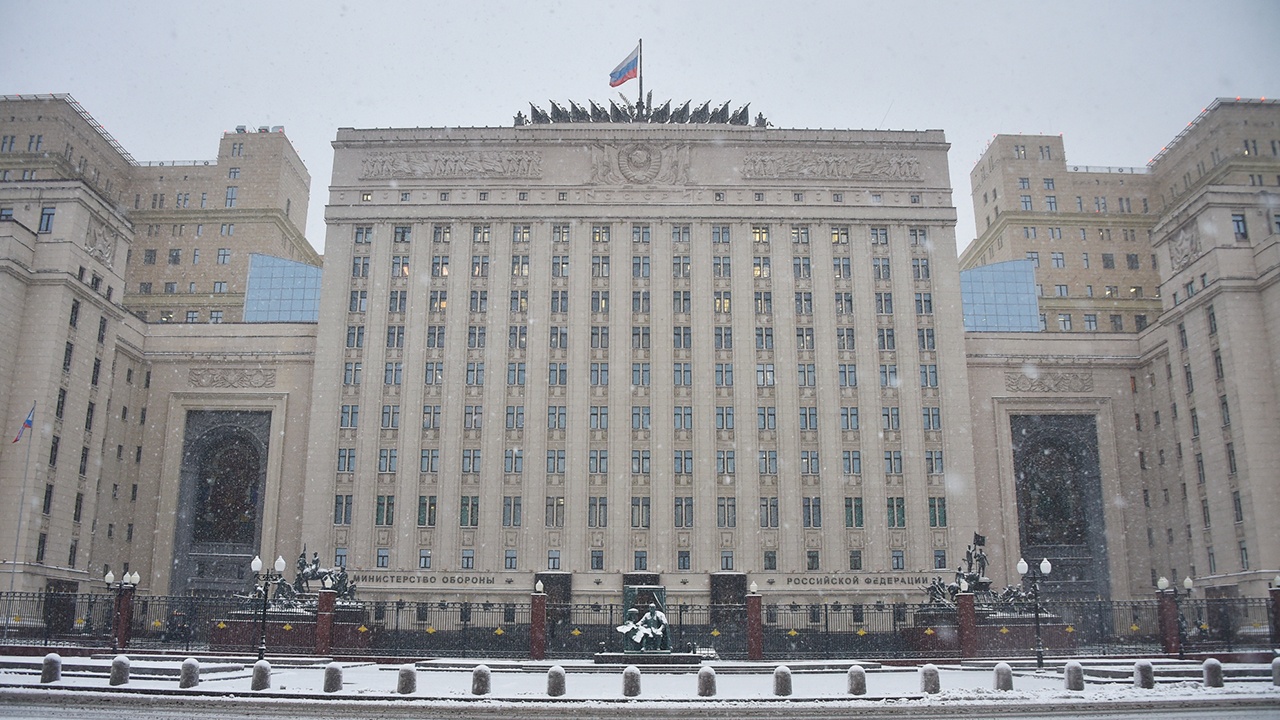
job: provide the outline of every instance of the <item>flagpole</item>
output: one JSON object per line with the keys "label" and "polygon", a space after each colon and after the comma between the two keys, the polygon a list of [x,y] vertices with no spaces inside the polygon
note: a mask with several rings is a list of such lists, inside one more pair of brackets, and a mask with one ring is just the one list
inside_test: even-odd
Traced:
{"label": "flagpole", "polygon": [[[25,513],[25,494],[28,482],[31,443],[35,430],[32,426],[32,433],[28,435],[25,455],[23,481],[20,491],[20,499],[18,508],[17,531],[15,537],[14,553],[11,559],[11,567],[9,589],[5,612],[4,638],[7,642],[12,613],[11,609],[13,600],[17,566],[21,542],[21,529],[23,517]],[[33,403],[31,414],[34,414],[35,404]]]}
{"label": "flagpole", "polygon": [[640,108],[640,114],[642,119],[646,114],[646,110],[644,102],[643,79],[643,53],[642,46],[643,42],[641,38],[638,43],[638,67],[637,72],[639,83],[638,107]]}

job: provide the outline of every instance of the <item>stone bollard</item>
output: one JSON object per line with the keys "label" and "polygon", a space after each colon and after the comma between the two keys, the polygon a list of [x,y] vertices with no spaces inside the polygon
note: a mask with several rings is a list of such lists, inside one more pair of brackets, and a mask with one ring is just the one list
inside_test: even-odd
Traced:
{"label": "stone bollard", "polygon": [[1203,675],[1203,683],[1205,687],[1221,688],[1224,684],[1223,669],[1220,661],[1214,658],[1209,658],[1204,661],[1202,669]]}
{"label": "stone bollard", "polygon": [[271,666],[269,662],[264,659],[256,662],[253,667],[253,671],[251,683],[251,689],[255,691],[270,689],[271,685]]}
{"label": "stone bollard", "polygon": [[404,664],[399,668],[397,682],[397,692],[400,694],[411,694],[416,692],[416,667],[412,664]]}
{"label": "stone bollard", "polygon": [[1146,660],[1138,660],[1134,666],[1134,686],[1146,689],[1150,689],[1154,688],[1154,670],[1151,662]]}
{"label": "stone bollard", "polygon": [[787,666],[783,665],[776,668],[773,674],[774,696],[790,696],[792,693],[792,682],[791,671]]}
{"label": "stone bollard", "polygon": [[43,658],[40,683],[45,684],[55,682],[61,680],[61,672],[62,658],[56,653],[49,653]]}
{"label": "stone bollard", "polygon": [[182,662],[180,670],[180,677],[179,688],[192,688],[198,686],[200,679],[200,664],[198,660],[194,658],[188,658]]}
{"label": "stone bollard", "polygon": [[475,667],[473,671],[471,691],[473,695],[487,695],[490,693],[491,681],[491,676],[490,669],[485,665],[482,664]]}
{"label": "stone bollard", "polygon": [[855,665],[850,668],[848,672],[848,693],[852,695],[865,695],[867,691],[865,670],[861,666]]}
{"label": "stone bollard", "polygon": [[1083,691],[1084,687],[1084,677],[1082,664],[1077,661],[1070,661],[1066,663],[1064,671],[1065,685],[1065,689],[1069,691]]}
{"label": "stone bollard", "polygon": [[1280,657],[1276,657],[1271,663],[1273,686],[1280,686]]}
{"label": "stone bollard", "polygon": [[566,677],[564,669],[560,665],[555,665],[548,670],[547,679],[547,695],[551,697],[559,697],[564,695],[566,691]]}
{"label": "stone bollard", "polygon": [[926,664],[919,669],[921,691],[930,694],[935,694],[940,692],[940,679],[938,669],[932,664]]}
{"label": "stone bollard", "polygon": [[700,697],[711,697],[716,695],[717,691],[716,673],[712,667],[708,666],[704,666],[699,671],[697,677],[697,692]]}
{"label": "stone bollard", "polygon": [[998,691],[1011,691],[1013,688],[1013,678],[1011,666],[1007,663],[1001,662],[996,664],[994,671],[994,689]]}
{"label": "stone bollard", "polygon": [[641,690],[641,672],[636,666],[632,665],[624,668],[623,679],[623,694],[627,697],[635,697],[639,695]]}
{"label": "stone bollard", "polygon": [[341,666],[335,662],[330,662],[325,668],[323,683],[323,691],[327,693],[332,693],[341,691],[343,683],[343,671]]}
{"label": "stone bollard", "polygon": [[130,659],[126,656],[122,654],[116,656],[111,663],[109,684],[113,686],[125,684],[129,683],[130,667]]}

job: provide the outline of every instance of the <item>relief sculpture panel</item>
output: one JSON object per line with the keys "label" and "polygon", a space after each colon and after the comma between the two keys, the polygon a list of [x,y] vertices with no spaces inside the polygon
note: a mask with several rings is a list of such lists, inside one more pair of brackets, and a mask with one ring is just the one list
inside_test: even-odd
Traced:
{"label": "relief sculpture panel", "polygon": [[381,152],[371,153],[362,159],[361,179],[430,178],[540,178],[542,174],[542,154],[537,151],[426,151],[422,152]]}

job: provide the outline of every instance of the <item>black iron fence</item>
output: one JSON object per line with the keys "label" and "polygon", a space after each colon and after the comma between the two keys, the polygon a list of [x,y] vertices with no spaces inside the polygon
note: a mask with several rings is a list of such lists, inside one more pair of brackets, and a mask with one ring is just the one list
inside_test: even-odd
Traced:
{"label": "black iron fence", "polygon": [[837,604],[811,604],[765,605],[763,613],[764,651],[766,656],[799,657],[817,657],[902,656],[925,653],[914,649],[903,630],[916,626],[916,612],[928,607],[908,604]]}
{"label": "black iron fence", "polygon": [[[918,604],[763,604],[763,648],[766,658],[893,657],[958,654],[958,645],[947,645],[955,635],[955,614]],[[369,639],[360,649],[334,646],[334,653],[419,656],[527,657],[530,646],[530,603],[489,602],[366,601],[359,614]],[[1157,600],[1045,602],[1040,618],[1050,654],[1110,655],[1159,653],[1162,648]],[[115,594],[0,593],[4,643],[107,647],[112,644]],[[261,606],[246,597],[134,596],[129,646],[153,649],[210,650],[215,628],[232,617],[252,616]],[[1189,653],[1260,650],[1272,647],[1271,606],[1268,598],[1179,599],[1184,650]],[[554,658],[586,658],[599,651],[622,651],[624,610],[620,604],[551,604],[547,612],[547,656]],[[746,606],[673,604],[667,608],[672,650],[713,652],[725,659],[743,659],[747,654]],[[1009,640],[978,644],[982,656],[1030,650],[1031,613],[988,613],[979,608],[979,624],[986,637]]]}

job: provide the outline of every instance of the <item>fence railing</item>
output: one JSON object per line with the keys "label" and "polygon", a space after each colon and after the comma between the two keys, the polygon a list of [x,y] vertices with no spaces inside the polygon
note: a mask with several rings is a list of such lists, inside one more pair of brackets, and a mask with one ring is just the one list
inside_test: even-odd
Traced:
{"label": "fence railing", "polygon": [[[956,616],[924,604],[848,604],[836,603],[762,605],[763,648],[766,658],[897,657],[953,653],[946,643],[921,646],[920,635],[953,636]],[[358,617],[369,639],[361,648],[333,647],[334,653],[420,656],[526,657],[530,650],[530,603],[487,602],[366,601]],[[1051,654],[1107,655],[1160,653],[1162,648],[1158,601],[1154,600],[1045,601],[1040,618]],[[4,643],[104,647],[112,646],[115,594],[0,593]],[[209,650],[216,626],[232,617],[252,617],[260,606],[247,598],[137,595],[133,599],[129,646],[156,649]],[[1272,609],[1268,598],[1180,599],[1178,608],[1182,621],[1183,649],[1188,653],[1259,650],[1272,647]],[[546,654],[548,658],[585,658],[601,651],[621,651],[625,609],[619,604],[548,604]],[[673,651],[714,651],[720,658],[741,659],[747,655],[747,618],[745,605],[672,604],[666,609]],[[987,614],[979,610],[979,625],[1017,641],[979,645],[979,655],[1007,653],[1027,638],[1034,617],[1029,613]]]}

